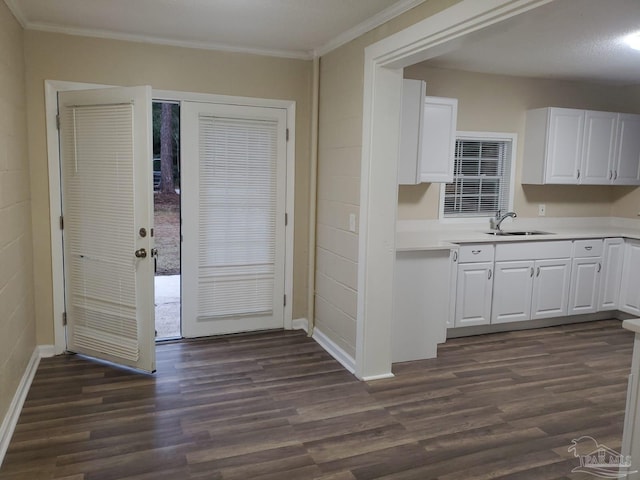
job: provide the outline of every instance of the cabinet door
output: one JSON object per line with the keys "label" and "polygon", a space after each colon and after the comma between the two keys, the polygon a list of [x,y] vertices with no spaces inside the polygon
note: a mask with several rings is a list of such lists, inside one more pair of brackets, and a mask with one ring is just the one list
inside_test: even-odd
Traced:
{"label": "cabinet door", "polygon": [[615,166],[615,143],[618,114],[610,112],[585,111],[585,119],[583,149],[580,183],[585,184],[608,184],[613,182]]}
{"label": "cabinet door", "polygon": [[426,82],[417,80],[404,79],[403,83],[400,140],[398,163],[398,183],[402,185],[419,183],[419,161],[421,157],[422,139],[421,133],[424,110],[424,101],[426,89]]}
{"label": "cabinet door", "polygon": [[622,273],[622,268],[624,256],[624,240],[621,238],[609,238],[604,240],[604,248],[603,265],[600,280],[600,284],[598,306],[598,311],[615,310],[618,308],[618,300],[620,293],[620,289]]}
{"label": "cabinet door", "polygon": [[491,318],[491,324],[530,320],[531,305],[534,265],[534,261],[507,261],[505,262],[496,262],[493,289],[493,300]]}
{"label": "cabinet door", "polygon": [[456,249],[450,251],[450,259],[451,263],[449,285],[449,313],[446,322],[446,328],[453,328],[455,325],[456,297],[456,295],[459,251]]}
{"label": "cabinet door", "polygon": [[558,259],[554,260],[539,260],[535,262],[535,274],[533,288],[531,315],[531,319],[536,319],[562,316],[567,315],[568,296],[569,292],[571,264],[569,259]]}
{"label": "cabinet door", "polygon": [[625,245],[625,249],[623,269],[619,302],[619,310],[633,315],[640,316],[640,242],[634,241],[628,241]]}
{"label": "cabinet door", "polygon": [[589,257],[587,258],[575,258],[572,263],[570,293],[568,311],[569,315],[592,313],[596,312],[597,306],[600,273],[602,266],[602,259],[599,257]]}
{"label": "cabinet door", "polygon": [[580,168],[582,153],[584,118],[584,110],[550,108],[548,130],[546,158],[546,173],[545,177],[546,183],[557,184],[577,184],[581,175]]}
{"label": "cabinet door", "polygon": [[619,114],[617,137],[616,159],[614,173],[614,184],[621,185],[640,185],[640,115],[626,114]]}
{"label": "cabinet door", "polygon": [[478,263],[459,264],[457,277],[456,300],[455,327],[490,324],[493,277],[493,262],[482,262]]}
{"label": "cabinet door", "polygon": [[457,125],[457,99],[436,97],[426,97],[422,126],[422,140],[419,182],[453,182],[453,177],[456,133]]}

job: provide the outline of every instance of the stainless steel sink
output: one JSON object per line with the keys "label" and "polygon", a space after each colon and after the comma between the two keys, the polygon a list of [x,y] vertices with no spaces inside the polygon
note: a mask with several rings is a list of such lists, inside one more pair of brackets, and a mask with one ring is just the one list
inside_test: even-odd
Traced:
{"label": "stainless steel sink", "polygon": [[512,231],[494,230],[493,230],[483,232],[489,235],[502,236],[525,236],[542,235],[546,235],[553,234],[550,232],[540,231],[536,230],[520,231]]}

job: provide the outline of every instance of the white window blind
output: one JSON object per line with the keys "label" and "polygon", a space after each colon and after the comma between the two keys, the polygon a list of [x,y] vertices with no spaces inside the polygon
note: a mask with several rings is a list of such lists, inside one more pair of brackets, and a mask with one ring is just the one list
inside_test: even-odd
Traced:
{"label": "white window blind", "polygon": [[199,320],[272,313],[273,299],[275,271],[277,185],[277,121],[225,118],[201,114],[199,118],[199,169],[198,298],[197,316]]}
{"label": "white window blind", "polygon": [[135,249],[134,229],[133,109],[131,104],[67,107],[62,110],[63,207],[65,222],[64,236],[65,250],[66,306],[67,314],[73,317],[73,328],[69,330],[69,344],[84,350],[98,351],[134,362],[139,358],[138,329],[136,314],[136,272],[132,254]]}
{"label": "white window blind", "polygon": [[457,138],[455,150],[454,182],[445,184],[443,213],[445,217],[479,217],[494,216],[499,209],[504,212],[509,209],[511,192],[512,140],[504,140],[464,138]]}

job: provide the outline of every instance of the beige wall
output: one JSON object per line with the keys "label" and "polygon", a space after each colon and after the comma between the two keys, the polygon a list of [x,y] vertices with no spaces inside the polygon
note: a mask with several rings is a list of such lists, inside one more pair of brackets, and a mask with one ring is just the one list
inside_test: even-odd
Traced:
{"label": "beige wall", "polygon": [[29,185],[29,169],[27,149],[26,107],[24,81],[23,31],[4,3],[0,1],[0,424],[5,414],[36,345],[34,312],[30,190]]}
{"label": "beige wall", "polygon": [[[431,68],[425,63],[405,69],[405,77],[426,80],[428,95],[458,98],[458,130],[508,132],[518,134],[518,144],[516,162],[516,185],[514,197],[514,210],[522,217],[537,216],[539,202],[546,204],[546,215],[552,217],[607,216],[614,212],[617,202],[626,195],[638,199],[637,189],[628,187],[588,186],[552,186],[522,185],[520,181],[523,161],[522,155],[524,143],[525,111],[529,109],[549,106],[638,113],[640,104],[629,101],[629,89],[601,85],[573,82],[524,78]],[[439,197],[439,184],[422,184],[415,186],[400,186],[399,191],[398,219],[438,219]]]}
{"label": "beige wall", "polygon": [[293,318],[305,316],[307,305],[308,230],[310,142],[310,119],[312,62],[254,55],[183,48],[28,31],[25,34],[25,47],[30,157],[32,174],[34,251],[37,306],[36,312],[38,344],[53,344],[52,285],[48,179],[44,106],[44,81],[48,79],[116,85],[150,85],[156,89],[292,100],[296,100],[296,150]]}
{"label": "beige wall", "polygon": [[317,233],[316,310],[315,321],[317,328],[349,354],[355,357],[358,238],[357,233],[349,233],[349,215],[354,214],[359,221],[360,174],[362,135],[364,64],[364,48],[369,45],[455,4],[459,0],[429,0],[417,7],[323,56],[320,63],[320,100],[318,178]]}

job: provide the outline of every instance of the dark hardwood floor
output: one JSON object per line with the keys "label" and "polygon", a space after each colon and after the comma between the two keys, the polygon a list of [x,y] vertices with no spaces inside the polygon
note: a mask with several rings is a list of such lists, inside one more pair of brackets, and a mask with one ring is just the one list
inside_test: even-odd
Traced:
{"label": "dark hardwood floor", "polygon": [[532,479],[574,479],[595,477],[570,472],[579,463],[568,450],[573,439],[587,434],[617,451],[620,447],[633,335],[622,328],[616,320],[449,340],[440,349],[438,359],[395,365],[396,378],[368,383],[359,382],[302,332],[276,332],[158,345],[158,374],[143,375],[69,355],[42,360],[0,472],[0,480],[38,479],[95,480],[124,479],[148,480],[213,479],[291,480],[302,479],[345,480],[388,479],[401,480]]}

